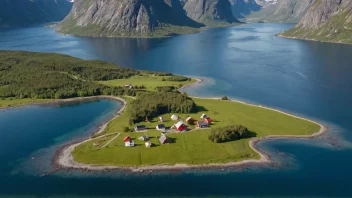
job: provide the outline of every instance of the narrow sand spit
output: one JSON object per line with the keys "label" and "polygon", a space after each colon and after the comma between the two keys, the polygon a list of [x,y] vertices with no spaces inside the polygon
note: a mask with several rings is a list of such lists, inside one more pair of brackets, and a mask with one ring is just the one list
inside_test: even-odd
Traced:
{"label": "narrow sand spit", "polygon": [[[73,144],[68,146],[62,150],[55,160],[57,165],[62,168],[69,168],[83,170],[101,171],[108,170],[128,170],[134,172],[142,171],[147,170],[177,170],[188,169],[211,168],[221,168],[237,166],[253,164],[260,164],[271,163],[270,156],[258,150],[256,146],[258,142],[271,139],[307,139],[317,137],[323,134],[327,131],[327,127],[326,127],[319,123],[305,118],[288,113],[275,109],[258,105],[250,104],[242,101],[234,100],[230,100],[230,101],[261,108],[267,109],[281,113],[290,116],[311,122],[316,124],[320,126],[320,130],[312,135],[286,135],[280,136],[276,135],[259,138],[254,138],[249,141],[249,146],[259,155],[259,159],[255,159],[245,160],[237,162],[232,162],[224,164],[215,164],[193,165],[182,164],[168,165],[163,165],[141,166],[140,167],[134,166],[127,167],[113,166],[103,166],[97,165],[83,164],[76,162],[73,158],[72,153],[75,148],[81,144],[82,144],[93,139],[86,140],[82,142]],[[123,99],[115,97],[109,97],[109,98],[118,100],[123,102],[123,107],[119,110],[117,114],[113,119],[117,118],[124,110],[127,103]],[[202,83],[204,80],[200,78],[196,78],[197,82],[183,87],[178,90],[183,93],[184,88],[196,84]],[[107,121],[100,129],[97,133],[98,134],[105,130],[108,123]],[[208,98],[194,97],[192,98],[209,99],[220,100],[220,98]],[[102,136],[96,138],[101,138]]]}

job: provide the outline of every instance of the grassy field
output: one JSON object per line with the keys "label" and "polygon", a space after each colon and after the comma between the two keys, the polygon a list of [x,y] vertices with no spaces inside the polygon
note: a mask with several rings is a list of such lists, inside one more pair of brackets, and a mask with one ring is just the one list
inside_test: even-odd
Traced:
{"label": "grassy field", "polygon": [[13,107],[26,105],[35,103],[39,103],[46,102],[50,101],[50,99],[0,99],[0,108]]}
{"label": "grassy field", "polygon": [[148,91],[156,91],[155,88],[159,86],[173,86],[178,88],[178,87],[186,85],[192,83],[196,81],[194,78],[189,81],[178,82],[174,81],[162,81],[163,78],[167,78],[169,77],[159,76],[148,75],[144,75],[142,76],[134,76],[130,78],[126,79],[121,79],[106,81],[99,81],[99,83],[109,86],[123,86],[127,84],[131,84],[134,86],[145,86]]}
{"label": "grassy field", "polygon": [[[166,164],[170,165],[178,163],[195,164],[224,163],[258,158],[260,157],[249,147],[248,139],[218,144],[210,142],[207,138],[211,130],[194,130],[189,132],[179,133],[171,133],[167,135],[173,143],[166,145],[160,145],[158,139],[160,132],[155,130],[155,126],[158,124],[157,120],[152,120],[151,123],[138,123],[147,125],[151,130],[142,133],[130,132],[122,134],[105,148],[100,148],[93,146],[93,141],[80,145],[73,153],[74,158],[79,162],[89,164],[108,165],[131,166],[141,166],[161,164]],[[241,124],[247,127],[259,137],[270,135],[309,135],[319,131],[319,126],[310,122],[288,116],[280,113],[265,109],[228,101],[204,99],[194,99],[199,109],[198,113],[194,114],[178,114],[178,116],[184,119],[189,116],[199,119],[201,114],[205,113],[215,121],[211,126],[212,128],[235,124]],[[111,122],[104,132],[106,134],[118,132],[122,132],[123,127],[128,126],[128,111],[125,111],[121,116]],[[154,144],[153,148],[145,148],[144,143],[136,139],[146,133]],[[124,147],[123,138],[128,135],[133,138],[138,146],[131,148]],[[170,114],[162,115],[165,119],[166,126],[171,126],[177,122],[170,120]],[[128,99],[129,102],[133,99]]]}

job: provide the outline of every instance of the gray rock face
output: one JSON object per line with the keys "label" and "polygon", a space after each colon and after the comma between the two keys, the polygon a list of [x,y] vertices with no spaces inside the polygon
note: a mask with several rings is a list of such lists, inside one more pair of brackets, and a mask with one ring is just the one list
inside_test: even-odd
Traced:
{"label": "gray rock face", "polygon": [[72,3],[67,0],[0,0],[0,27],[4,27],[21,26],[30,25],[36,23],[41,23],[57,21],[61,21],[70,11],[72,7]]}
{"label": "gray rock face", "polygon": [[342,14],[342,12],[347,11],[347,16],[345,17],[346,21],[346,23],[351,23],[351,17],[352,1],[350,0],[318,0],[311,6],[309,10],[299,23],[298,22],[297,27],[306,28],[317,28],[323,26],[327,23],[328,23],[331,18],[336,15]]}
{"label": "gray rock face", "polygon": [[314,2],[305,15],[297,25],[292,29],[287,31],[282,34],[283,36],[296,38],[317,40],[322,41],[333,42],[337,42],[352,43],[352,0],[314,0]]}
{"label": "gray rock face", "polygon": [[311,4],[313,0],[282,0],[272,1],[250,0],[232,0],[232,9],[236,17],[242,15],[245,20],[250,21],[278,22],[289,22],[294,23],[298,22],[307,11]]}
{"label": "gray rock face", "polygon": [[172,31],[170,27],[173,26],[192,27],[197,28],[202,26],[202,25],[188,18],[185,13],[179,0],[76,0],[73,8],[71,12],[61,24],[56,29],[61,32],[86,36],[141,36],[150,34],[156,32],[161,34],[159,35],[178,33]]}
{"label": "gray rock face", "polygon": [[231,6],[229,0],[187,0],[187,1],[184,6],[184,8],[187,14],[187,16],[194,20],[198,22],[203,23],[209,26],[216,26],[219,24],[227,24],[238,23],[239,21],[232,15]]}

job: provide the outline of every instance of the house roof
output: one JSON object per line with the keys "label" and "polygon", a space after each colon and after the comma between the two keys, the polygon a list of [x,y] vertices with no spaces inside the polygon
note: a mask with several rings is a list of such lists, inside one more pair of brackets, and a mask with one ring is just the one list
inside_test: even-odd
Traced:
{"label": "house roof", "polygon": [[175,115],[172,115],[171,118],[174,119],[172,118],[177,118],[178,120],[179,117]]}
{"label": "house roof", "polygon": [[183,125],[185,124],[181,121],[179,121],[176,125],[175,123],[176,128],[178,128],[182,126]]}
{"label": "house roof", "polygon": [[195,120],[191,117],[189,117],[185,120],[188,121]]}
{"label": "house roof", "polygon": [[208,126],[210,125],[206,122],[197,122],[197,124],[199,127],[204,126]]}
{"label": "house roof", "polygon": [[160,143],[163,143],[169,139],[164,135],[162,135],[159,139]]}
{"label": "house roof", "polygon": [[210,122],[214,121],[210,118],[208,117],[203,120],[206,122]]}
{"label": "house roof", "polygon": [[135,126],[135,129],[145,129],[147,127],[145,125],[141,125],[139,126]]}
{"label": "house roof", "polygon": [[132,141],[130,140],[132,139],[128,136],[126,136],[123,140],[126,142]]}

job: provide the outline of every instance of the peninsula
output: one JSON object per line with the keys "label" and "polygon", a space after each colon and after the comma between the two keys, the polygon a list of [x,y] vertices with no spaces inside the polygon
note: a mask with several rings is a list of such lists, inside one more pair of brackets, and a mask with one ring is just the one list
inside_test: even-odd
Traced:
{"label": "peninsula", "polygon": [[112,169],[166,169],[217,166],[232,166],[236,164],[270,162],[269,158],[256,149],[255,145],[257,141],[269,138],[307,138],[320,135],[327,129],[318,123],[273,109],[230,100],[226,97],[219,99],[212,99],[189,97],[183,90],[184,86],[198,85],[201,80],[171,74],[122,68],[112,64],[101,61],[87,61],[63,55],[39,53],[0,51],[0,103],[3,107],[11,101],[15,104],[29,104],[34,101],[39,102],[45,102],[55,100],[79,100],[88,97],[104,98],[108,97],[120,101],[123,105],[114,118],[103,126],[99,131],[90,138],[82,142],[68,146],[61,151],[56,161],[60,167],[97,170]]}

